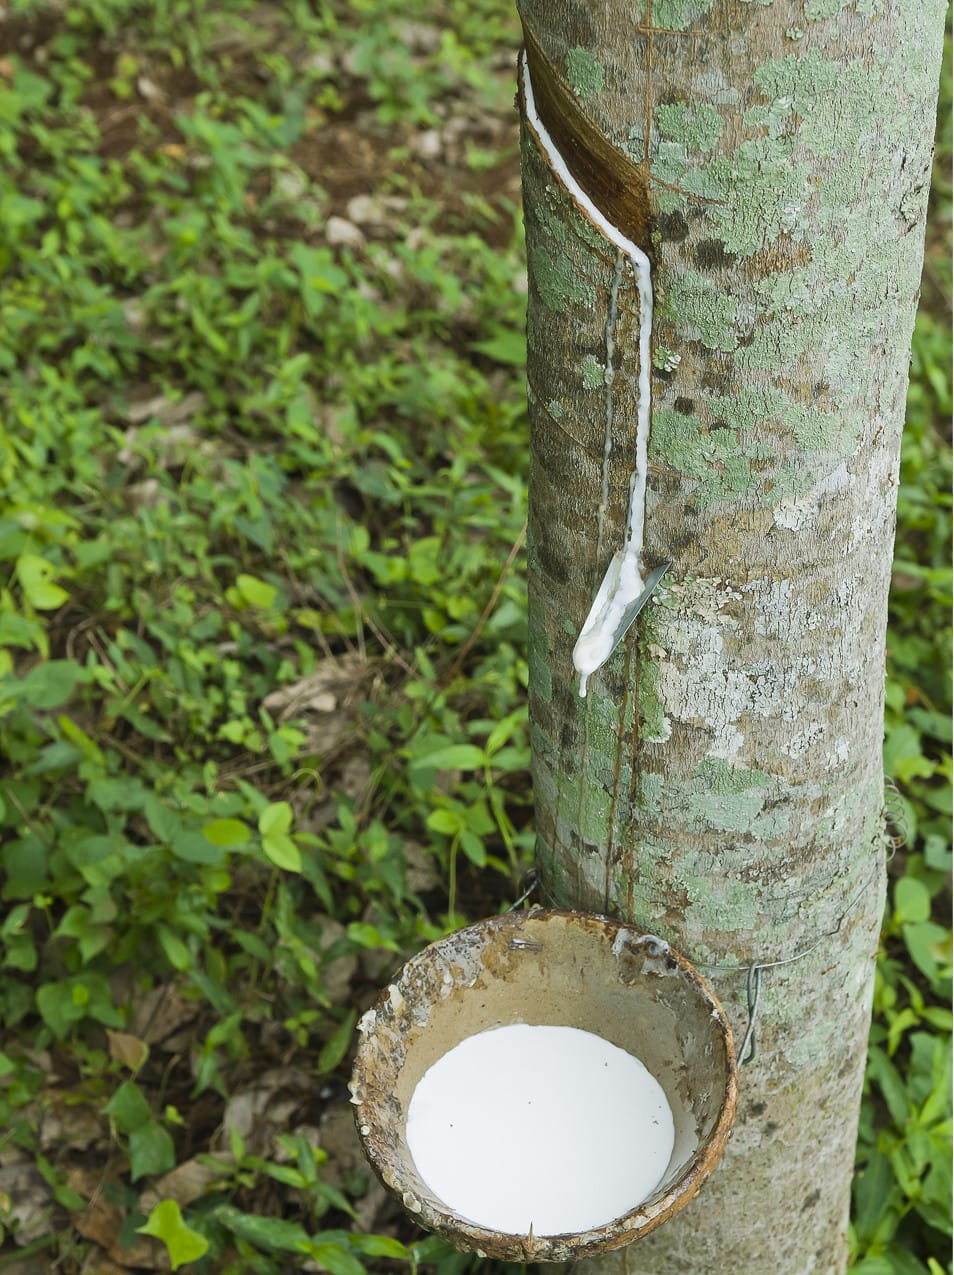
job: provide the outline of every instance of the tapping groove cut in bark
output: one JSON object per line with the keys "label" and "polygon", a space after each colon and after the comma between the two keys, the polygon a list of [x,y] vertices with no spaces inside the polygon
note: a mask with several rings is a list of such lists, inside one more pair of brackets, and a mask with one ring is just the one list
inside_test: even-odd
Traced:
{"label": "tapping groove cut in bark", "polygon": [[613,146],[583,111],[569,86],[550,63],[531,31],[524,25],[524,62],[532,84],[538,118],[579,186],[606,218],[634,243],[648,247],[651,221],[647,172]]}
{"label": "tapping groove cut in bark", "polygon": [[635,444],[635,466],[630,479],[627,527],[623,548],[614,553],[581,629],[573,654],[573,665],[580,676],[579,695],[585,697],[589,677],[604,664],[618,644],[645,599],[641,557],[644,531],[648,436],[650,425],[651,397],[650,371],[653,300],[650,260],[644,251],[596,204],[578,180],[539,116],[528,58],[525,50],[519,64],[522,101],[526,120],[554,174],[583,213],[618,251],[617,280],[614,284],[607,322],[606,411],[607,416],[602,493],[598,514],[601,545],[608,501],[608,465],[613,433],[612,354],[623,257],[632,264],[639,301],[639,358],[637,424]]}

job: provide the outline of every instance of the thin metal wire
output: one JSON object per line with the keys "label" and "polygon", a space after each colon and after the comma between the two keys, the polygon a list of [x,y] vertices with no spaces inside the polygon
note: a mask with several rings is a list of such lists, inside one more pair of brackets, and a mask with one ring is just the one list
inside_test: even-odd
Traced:
{"label": "thin metal wire", "polygon": [[536,869],[530,869],[523,879],[526,882],[529,878],[529,883],[521,894],[507,909],[508,912],[517,910],[523,902],[527,900],[537,887],[538,883],[538,877]]}
{"label": "thin metal wire", "polygon": [[[747,1021],[745,1033],[737,1054],[737,1066],[749,1065],[755,1061],[757,1054],[756,1027],[760,993],[762,971],[792,964],[805,959],[820,947],[826,939],[837,936],[845,922],[867,893],[875,877],[874,871],[843,912],[836,926],[831,930],[822,934],[806,948],[790,957],[772,961],[761,961],[750,964],[723,965],[702,963],[702,968],[723,972],[747,972]],[[884,864],[877,869],[882,872]]]}
{"label": "thin metal wire", "polygon": [[761,978],[762,966],[754,965],[749,968],[747,980],[747,1002],[748,1022],[745,1035],[737,1053],[737,1063],[740,1067],[754,1062],[757,1054],[757,1048],[755,1034],[755,1024],[761,986]]}
{"label": "thin metal wire", "polygon": [[908,843],[911,831],[910,820],[904,799],[893,778],[884,775],[884,801],[885,837],[889,850],[888,861],[890,862],[896,852]]}

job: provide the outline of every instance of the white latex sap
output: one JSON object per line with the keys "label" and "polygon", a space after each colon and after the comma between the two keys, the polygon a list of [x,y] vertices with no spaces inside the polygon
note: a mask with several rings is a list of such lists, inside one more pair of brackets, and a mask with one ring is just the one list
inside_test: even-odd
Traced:
{"label": "white latex sap", "polygon": [[[599,210],[576,180],[539,117],[524,53],[521,57],[520,69],[527,117],[553,170],[573,199],[608,240],[632,263],[639,300],[639,364],[635,466],[630,483],[628,521],[624,546],[614,554],[583,625],[573,652],[573,664],[580,676],[579,696],[585,696],[589,677],[606,662],[614,646],[617,631],[629,605],[639,597],[644,587],[641,558],[643,545],[651,399],[650,365],[653,298],[650,261],[646,254]],[[604,474],[603,503],[607,501],[606,478]],[[607,375],[612,376],[612,367],[607,367]]]}
{"label": "white latex sap", "polygon": [[594,1034],[570,1027],[518,1025],[489,1030],[465,1039],[440,1058],[421,1078],[411,1098],[406,1125],[407,1144],[419,1173],[445,1205],[472,1222],[503,1233],[549,1235],[582,1232],[608,1223],[642,1203],[665,1174],[674,1144],[673,1115],[661,1086],[638,1059]]}

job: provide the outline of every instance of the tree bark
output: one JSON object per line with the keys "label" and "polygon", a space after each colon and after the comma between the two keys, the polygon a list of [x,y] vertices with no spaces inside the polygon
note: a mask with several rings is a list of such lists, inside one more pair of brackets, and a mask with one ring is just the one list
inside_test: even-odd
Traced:
{"label": "tree bark", "polygon": [[754,1059],[743,1068],[738,1118],[722,1165],[684,1213],[629,1248],[584,1266],[629,1275],[802,1275],[844,1271],[849,1195],[884,886],[882,739],[884,646],[901,429],[921,263],[944,15],[940,0],[519,0],[538,118],[592,202],[652,259],[655,305],[644,567],[674,563],[637,624],[580,697],[571,651],[614,551],[625,543],[637,423],[640,303],[632,265],[571,196],[525,117],[523,151],[529,290],[531,716],[540,875],[546,902],[622,915],[673,942],[709,977],[743,1040],[753,965],[760,969]]}

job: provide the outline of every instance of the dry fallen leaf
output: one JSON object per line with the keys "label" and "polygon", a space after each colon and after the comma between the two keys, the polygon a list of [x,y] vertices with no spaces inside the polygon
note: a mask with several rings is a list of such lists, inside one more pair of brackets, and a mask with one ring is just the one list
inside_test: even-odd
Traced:
{"label": "dry fallen leaf", "polygon": [[425,893],[440,887],[441,879],[437,871],[434,858],[426,853],[420,843],[407,839],[404,844],[404,857],[406,868],[406,882],[408,889],[417,894]]}
{"label": "dry fallen leaf", "polygon": [[118,1265],[101,1249],[97,1246],[90,1250],[81,1269],[81,1275],[129,1275],[129,1267]]}
{"label": "dry fallen leaf", "polygon": [[149,1053],[149,1047],[147,1043],[138,1037],[128,1033],[118,1032],[107,1029],[106,1033],[108,1038],[110,1055],[113,1060],[119,1062],[134,1072],[138,1071],[148,1059]]}
{"label": "dry fallen leaf", "polygon": [[162,1044],[162,1048],[169,1049],[168,1038],[192,1021],[198,1014],[198,1004],[186,1000],[180,993],[175,983],[170,982],[156,987],[135,1002],[132,1026],[133,1034],[151,1045]]}
{"label": "dry fallen leaf", "polygon": [[[330,961],[322,967],[322,983],[325,991],[332,1002],[337,1004],[346,1003],[350,1000],[351,983],[358,970],[358,956],[353,953],[346,953]],[[317,919],[321,925],[320,946],[323,952],[328,950],[331,946],[346,934],[345,926],[331,917],[322,916]]]}
{"label": "dry fallen leaf", "polygon": [[0,1199],[4,1199],[4,1221],[11,1231],[14,1244],[23,1248],[48,1233],[55,1224],[55,1214],[58,1210],[53,1199],[51,1190],[30,1157],[14,1152],[18,1157],[0,1165]]}
{"label": "dry fallen leaf", "polygon": [[38,1123],[39,1143],[42,1150],[60,1152],[67,1150],[84,1151],[104,1136],[104,1124],[100,1111],[92,1103],[78,1102],[65,1091],[45,1090],[39,1095],[42,1105]]}
{"label": "dry fallen leaf", "polygon": [[117,1242],[123,1221],[123,1215],[120,1209],[110,1203],[100,1194],[95,1194],[85,1209],[70,1214],[73,1227],[85,1238],[93,1241],[108,1250]]}
{"label": "dry fallen leaf", "polygon": [[87,1200],[89,1200],[100,1191],[104,1181],[103,1173],[89,1167],[75,1165],[68,1168],[66,1174],[66,1183],[69,1188]]}
{"label": "dry fallen leaf", "polygon": [[200,391],[193,391],[177,399],[171,399],[163,395],[153,395],[130,403],[126,415],[131,424],[137,425],[153,418],[167,426],[190,421],[206,405],[206,395]]}
{"label": "dry fallen leaf", "polygon": [[48,1254],[39,1253],[16,1258],[11,1261],[5,1259],[2,1267],[3,1275],[50,1275],[50,1264]]}
{"label": "dry fallen leaf", "polygon": [[[157,1180],[141,1194],[139,1208],[147,1215],[162,1200],[173,1200],[183,1208],[204,1194],[212,1183],[223,1176],[224,1170],[201,1163],[194,1158],[178,1166]],[[231,1156],[224,1153],[218,1158],[231,1161]]]}
{"label": "dry fallen leaf", "polygon": [[117,1244],[109,1248],[108,1257],[123,1267],[130,1267],[152,1271],[171,1271],[171,1261],[166,1246],[160,1241],[147,1236],[140,1236],[129,1248],[122,1248]]}
{"label": "dry fallen leaf", "polygon": [[281,1067],[263,1072],[250,1087],[235,1094],[229,1099],[222,1120],[222,1126],[226,1133],[226,1145],[228,1132],[234,1129],[245,1141],[250,1152],[261,1154],[270,1152],[274,1134],[286,1131],[303,1108],[317,1101],[321,1081],[301,1068]]}
{"label": "dry fallen leaf", "polygon": [[327,754],[333,751],[352,728],[353,721],[352,706],[362,693],[362,687],[371,670],[369,664],[358,655],[345,655],[319,661],[312,673],[295,683],[280,687],[265,697],[263,707],[281,722],[296,720],[304,723],[307,737],[304,749],[309,752]]}
{"label": "dry fallen leaf", "polygon": [[[351,1107],[338,1106],[331,1109],[322,1116],[318,1142],[328,1157],[327,1163],[322,1167],[322,1180],[338,1187],[358,1173],[367,1171],[367,1161],[355,1127]],[[356,1225],[360,1231],[377,1230],[389,1214],[396,1210],[393,1199],[372,1173],[367,1173],[368,1187],[363,1197],[355,1201]]]}

